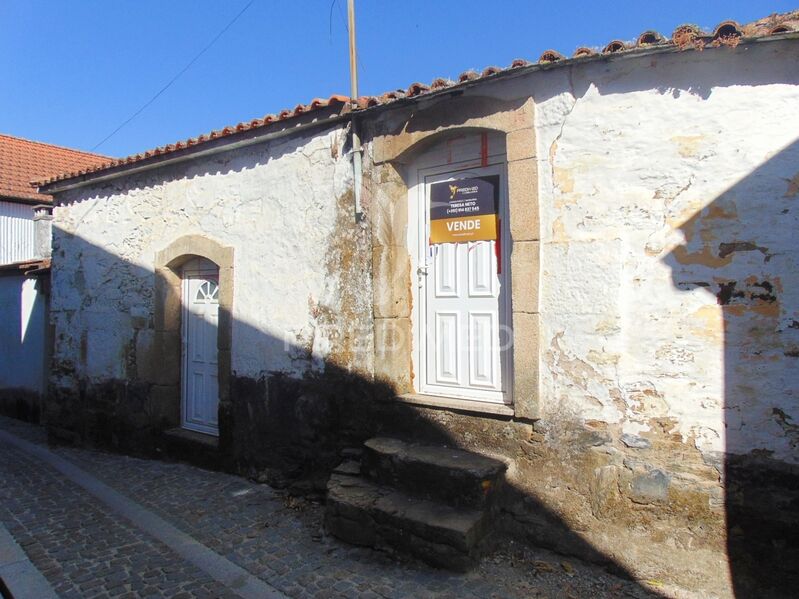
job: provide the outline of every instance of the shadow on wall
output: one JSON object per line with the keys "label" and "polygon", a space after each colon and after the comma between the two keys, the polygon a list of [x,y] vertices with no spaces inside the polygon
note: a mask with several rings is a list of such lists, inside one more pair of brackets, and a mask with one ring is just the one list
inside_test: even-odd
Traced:
{"label": "shadow on wall", "polygon": [[[718,307],[713,309],[723,323],[724,383],[723,411],[725,424],[723,467],[728,553],[736,597],[793,596],[799,585],[799,452],[799,255],[796,237],[799,227],[799,141],[789,145],[679,226],[686,240],[666,257],[676,287],[687,292],[700,289],[711,295]],[[768,204],[752,202],[751,198],[769,198]]]}
{"label": "shadow on wall", "polygon": [[14,274],[0,273],[0,372],[0,413],[23,420],[36,423],[40,421],[42,398],[46,385],[46,364],[49,358],[47,338],[48,334],[47,319],[48,290],[45,276],[29,276],[16,271]]}
{"label": "shadow on wall", "polygon": [[[158,372],[147,373],[150,349],[142,340],[152,333],[155,323],[151,309],[143,319],[141,306],[152,306],[156,273],[128,262],[80,238],[56,230],[55,264],[67,259],[60,250],[68,245],[73,266],[57,267],[54,287],[61,291],[74,280],[93,280],[105,273],[122,273],[121,285],[138,292],[121,294],[107,282],[97,287],[87,287],[66,303],[72,307],[53,311],[56,339],[47,415],[50,440],[98,446],[150,457],[170,455],[163,431],[180,425],[180,396],[157,380]],[[373,435],[382,434],[450,445],[458,444],[452,432],[434,420],[424,411],[396,401],[391,386],[356,374],[326,360],[322,369],[313,369],[310,350],[263,332],[245,322],[233,321],[233,348],[237,338],[260,339],[258,347],[271,356],[285,351],[296,361],[305,361],[306,373],[301,379],[269,370],[268,362],[257,377],[232,371],[228,399],[219,405],[219,459],[211,465],[300,493],[323,493],[330,470],[339,463],[342,448],[357,446]],[[622,566],[587,542],[552,510],[531,495],[509,485],[502,501],[506,514],[513,513],[515,528],[524,527],[524,536],[542,546],[604,565],[616,574],[632,579],[632,575]],[[480,418],[481,428],[496,427],[495,436],[500,439],[509,420]],[[641,587],[639,596],[660,597],[657,593]],[[468,420],[467,416],[453,414],[450,423]],[[101,377],[86,377],[87,367]]]}
{"label": "shadow on wall", "polygon": [[[776,83],[797,82],[797,75],[794,66],[797,49],[788,41],[785,45],[759,44],[742,44],[736,47],[709,48],[701,52],[688,52],[689,60],[679,52],[653,56],[630,57],[622,61],[609,62],[602,60],[581,64],[575,64],[552,72],[568,80],[571,94],[576,98],[584,98],[592,88],[601,95],[624,94],[646,90],[655,90],[659,93],[677,98],[686,95],[705,100],[710,98],[714,89],[740,85],[743,81],[748,86],[770,85]],[[545,86],[535,90],[536,103],[541,103],[564,91],[563,85]],[[781,57],[775,56],[775,47],[785,55]],[[653,144],[653,151],[657,151],[657,144]]]}

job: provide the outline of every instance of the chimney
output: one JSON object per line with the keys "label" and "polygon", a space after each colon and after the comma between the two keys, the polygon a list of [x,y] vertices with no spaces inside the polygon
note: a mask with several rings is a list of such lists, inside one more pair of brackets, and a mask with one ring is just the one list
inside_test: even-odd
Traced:
{"label": "chimney", "polygon": [[34,213],[34,244],[35,258],[42,259],[51,257],[52,229],[52,222],[53,218],[51,205],[37,205],[33,207]]}

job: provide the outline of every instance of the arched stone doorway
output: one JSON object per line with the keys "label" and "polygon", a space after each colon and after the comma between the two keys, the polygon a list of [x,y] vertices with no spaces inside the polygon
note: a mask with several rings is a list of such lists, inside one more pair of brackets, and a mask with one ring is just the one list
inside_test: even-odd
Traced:
{"label": "arched stone doorway", "polygon": [[[219,434],[219,414],[228,408],[230,392],[233,288],[233,249],[197,234],[179,238],[156,255],[155,266],[156,289],[155,306],[156,343],[154,349],[161,372],[158,394],[159,401],[169,403],[167,411],[175,415],[173,424],[197,432],[213,435]],[[193,354],[198,359],[194,361],[194,373],[192,363]]]}
{"label": "arched stone doorway", "polygon": [[[465,95],[458,98],[396,112],[373,129],[371,142],[373,150],[366,189],[373,208],[372,217],[374,296],[373,305],[377,378],[392,384],[401,399],[410,403],[534,420],[539,414],[539,227],[535,131],[532,100],[502,100],[495,98]],[[512,383],[512,404],[467,401],[430,396],[421,392],[420,374],[409,339],[413,339],[420,299],[414,290],[418,285],[418,262],[410,233],[415,227],[410,201],[420,167],[426,156],[440,154],[442,168],[457,161],[451,144],[458,139],[477,143],[476,168],[484,169],[492,165],[491,145],[500,147],[507,205],[506,224],[509,237],[505,252],[510,254],[511,289],[510,316],[514,339],[509,361],[513,364]],[[458,172],[444,174],[456,177]]]}

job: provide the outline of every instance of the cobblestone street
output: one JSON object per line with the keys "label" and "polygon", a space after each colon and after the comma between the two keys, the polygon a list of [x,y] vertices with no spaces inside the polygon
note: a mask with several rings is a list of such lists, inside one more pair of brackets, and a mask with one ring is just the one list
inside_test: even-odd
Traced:
{"label": "cobblestone street", "polygon": [[[30,561],[61,597],[215,597],[264,596],[257,585],[271,586],[275,597],[311,598],[352,597],[400,599],[406,597],[456,598],[531,597],[658,597],[664,589],[647,590],[642,585],[614,577],[600,568],[544,551],[513,547],[485,558],[478,569],[465,575],[444,572],[382,552],[347,546],[325,535],[322,528],[322,506],[237,477],[180,464],[137,459],[108,453],[61,447],[51,449],[49,454],[72,465],[81,478],[65,474],[24,447],[47,448],[42,429],[0,417],[0,477],[0,522],[20,545]],[[165,522],[178,531],[176,544],[166,543],[148,533],[137,516],[124,515],[89,489],[98,481],[114,490],[146,517]],[[225,584],[224,569],[247,571],[251,585]],[[212,568],[198,567],[212,554],[223,566]]]}

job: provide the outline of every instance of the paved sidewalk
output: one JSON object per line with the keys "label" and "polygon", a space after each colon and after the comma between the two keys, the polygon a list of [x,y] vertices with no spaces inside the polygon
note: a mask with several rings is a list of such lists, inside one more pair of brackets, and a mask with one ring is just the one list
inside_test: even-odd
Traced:
{"label": "paved sidewalk", "polygon": [[[80,485],[32,452],[0,438],[0,519],[28,557],[61,597],[242,597],[240,581],[235,584],[184,550],[187,543],[197,545],[198,551],[212,551],[218,565],[237,569],[265,588],[292,598],[358,597],[396,599],[419,597],[441,599],[506,598],[656,597],[635,582],[618,579],[600,568],[546,552],[511,546],[507,551],[486,558],[478,569],[466,575],[443,572],[387,553],[348,546],[324,535],[321,523],[323,507],[231,475],[199,469],[183,464],[137,459],[114,454],[69,448],[49,448],[54,460],[63,460],[81,473]],[[0,416],[0,429],[37,446],[39,455],[46,448],[44,432],[38,428]],[[104,487],[130,510],[123,515],[108,497],[86,491]],[[165,522],[163,527],[176,532],[171,536],[152,530],[152,522]]]}

